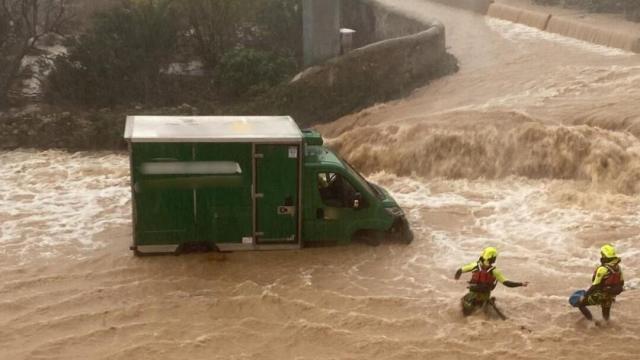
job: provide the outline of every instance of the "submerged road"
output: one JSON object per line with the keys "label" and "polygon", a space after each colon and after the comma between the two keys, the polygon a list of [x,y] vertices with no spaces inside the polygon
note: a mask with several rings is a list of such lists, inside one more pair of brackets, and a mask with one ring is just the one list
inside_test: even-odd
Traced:
{"label": "submerged road", "polygon": [[[640,229],[640,152],[638,108],[640,97],[640,60],[639,56],[551,35],[524,27],[417,0],[377,0],[414,16],[435,17],[446,23],[450,51],[460,59],[461,71],[415,91],[410,97],[370,108],[320,128],[334,147],[377,182],[390,190],[408,213],[417,239],[410,245],[386,244],[373,248],[361,245],[287,252],[202,254],[174,257],[136,258],[127,250],[131,240],[128,160],[125,154],[16,151],[0,154],[0,208],[0,359],[470,359],[570,359],[599,358],[636,359],[639,352]],[[483,246],[496,245],[500,251],[498,265],[510,280],[531,282],[529,288],[497,288],[495,295],[509,321],[501,321],[479,314],[463,319],[458,300],[466,292],[465,282],[452,280],[458,266],[477,259]],[[573,289],[587,287],[603,241],[616,243],[629,289],[614,303],[611,323],[602,329],[588,322],[566,302]]]}

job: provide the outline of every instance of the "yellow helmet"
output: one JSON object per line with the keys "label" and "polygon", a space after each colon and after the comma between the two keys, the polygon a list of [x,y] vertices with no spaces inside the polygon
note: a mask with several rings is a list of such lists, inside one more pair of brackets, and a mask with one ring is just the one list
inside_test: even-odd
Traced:
{"label": "yellow helmet", "polygon": [[493,260],[494,262],[498,255],[498,252],[496,248],[494,247],[488,247],[483,250],[481,257],[483,260],[488,261]]}
{"label": "yellow helmet", "polygon": [[617,256],[616,251],[613,245],[611,244],[606,244],[601,247],[601,253],[602,257],[609,258],[616,258]]}

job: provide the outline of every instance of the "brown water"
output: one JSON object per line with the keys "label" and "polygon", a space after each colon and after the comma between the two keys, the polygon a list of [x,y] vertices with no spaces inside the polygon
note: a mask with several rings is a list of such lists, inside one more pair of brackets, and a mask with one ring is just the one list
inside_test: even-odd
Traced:
{"label": "brown water", "polygon": [[[418,90],[407,99],[377,106],[321,127],[331,144],[378,183],[388,188],[406,209],[417,238],[411,245],[387,244],[374,248],[361,245],[287,252],[203,254],[176,257],[134,258],[127,249],[131,239],[127,154],[15,151],[0,154],[0,359],[469,359],[605,358],[636,359],[640,356],[640,302],[638,298],[640,255],[640,139],[640,57],[619,51],[595,46],[415,0],[379,0],[420,16],[436,16],[446,23],[451,50],[461,61],[461,72]],[[502,322],[480,314],[463,319],[458,306],[466,284],[451,279],[457,267],[476,258],[483,247],[491,244],[502,250],[497,264],[510,279],[531,281],[529,288],[498,288],[494,294],[509,320]],[[566,301],[572,290],[586,287],[598,257],[598,246],[613,241],[621,254],[629,289],[617,299],[610,324],[601,328],[587,322]]]}

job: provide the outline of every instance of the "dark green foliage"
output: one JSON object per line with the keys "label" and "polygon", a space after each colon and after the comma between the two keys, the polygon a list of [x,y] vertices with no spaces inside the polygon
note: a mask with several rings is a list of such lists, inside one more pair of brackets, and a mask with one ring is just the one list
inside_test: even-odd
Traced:
{"label": "dark green foliage", "polygon": [[216,67],[222,56],[229,50],[234,48],[239,43],[251,38],[251,24],[254,24],[254,15],[257,1],[263,0],[189,0],[178,2],[181,16],[185,18],[191,31],[190,39],[195,51],[204,61],[207,66],[212,69]]}
{"label": "dark green foliage", "polygon": [[191,0],[180,2],[179,7],[182,15],[188,22],[188,26],[192,30],[190,38],[194,50],[205,62],[210,69],[216,68],[222,57],[229,51],[240,46],[265,50],[289,57],[302,58],[302,7],[301,0]]}
{"label": "dark green foliage", "polygon": [[252,49],[236,49],[228,52],[221,60],[216,72],[216,79],[219,86],[230,95],[237,96],[245,95],[250,92],[260,92],[269,88],[285,80],[296,68],[295,62],[291,59],[287,58],[265,51]]}
{"label": "dark green foliage", "polygon": [[256,21],[259,31],[258,42],[257,47],[266,47],[270,50],[289,57],[294,57],[297,62],[301,62],[302,56],[302,25],[302,0],[263,0],[256,14]]}
{"label": "dark green foliage", "polygon": [[169,0],[126,2],[123,7],[117,7],[97,15],[93,20],[93,26],[89,32],[69,43],[71,50],[69,55],[58,60],[51,78],[51,93],[75,103],[98,106],[108,106],[124,103],[152,103],[161,95],[160,74],[161,68],[168,63],[177,44],[177,26]]}
{"label": "dark green foliage", "polygon": [[213,98],[210,77],[181,77],[162,73],[162,69],[172,61],[202,59],[207,67],[215,73],[216,91],[227,95],[240,96],[258,92],[280,82],[295,71],[302,56],[302,0],[191,0],[187,1],[155,0],[127,0],[122,7],[113,8],[97,15],[92,21],[92,26],[87,33],[69,42],[70,54],[57,60],[56,69],[52,74],[48,94],[51,101],[64,101],[76,104],[103,107],[136,103],[146,105],[172,105],[187,102],[198,102]]}

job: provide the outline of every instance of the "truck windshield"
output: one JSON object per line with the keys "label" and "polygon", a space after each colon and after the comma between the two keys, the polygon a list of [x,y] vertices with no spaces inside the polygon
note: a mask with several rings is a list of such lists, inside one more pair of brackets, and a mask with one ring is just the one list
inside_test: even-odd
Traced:
{"label": "truck windshield", "polygon": [[373,194],[378,198],[382,200],[385,198],[385,195],[378,189],[366,180],[358,171],[354,169],[352,165],[350,164],[344,159],[340,157],[340,159],[345,165],[348,171],[353,177],[354,179],[358,181],[361,187]]}

